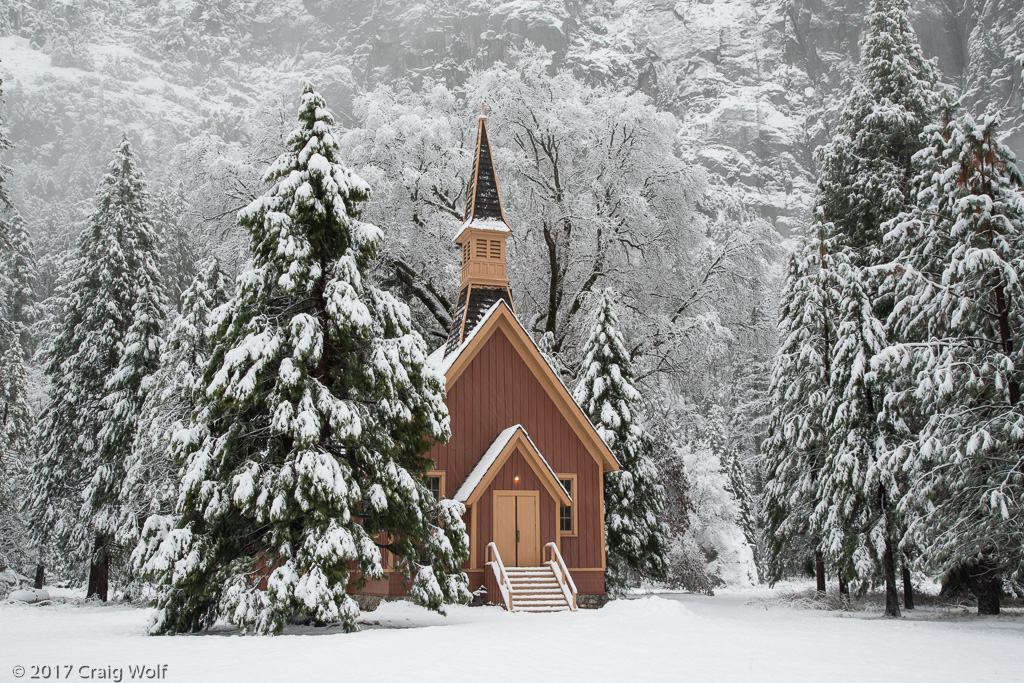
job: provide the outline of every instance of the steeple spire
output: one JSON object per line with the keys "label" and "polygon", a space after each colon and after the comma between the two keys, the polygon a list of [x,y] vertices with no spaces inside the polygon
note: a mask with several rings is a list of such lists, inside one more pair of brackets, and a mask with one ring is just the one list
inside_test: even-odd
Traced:
{"label": "steeple spire", "polygon": [[496,177],[487,130],[487,118],[483,112],[483,103],[481,103],[481,114],[478,121],[478,136],[476,150],[463,221],[470,222],[477,220],[497,220],[509,227],[505,219]]}
{"label": "steeple spire", "polygon": [[473,330],[490,307],[499,300],[503,300],[515,311],[508,285],[505,243],[512,231],[504,215],[487,130],[487,121],[481,102],[481,114],[478,121],[478,135],[463,224],[453,240],[462,247],[462,278],[459,295],[446,347],[446,354],[456,349]]}

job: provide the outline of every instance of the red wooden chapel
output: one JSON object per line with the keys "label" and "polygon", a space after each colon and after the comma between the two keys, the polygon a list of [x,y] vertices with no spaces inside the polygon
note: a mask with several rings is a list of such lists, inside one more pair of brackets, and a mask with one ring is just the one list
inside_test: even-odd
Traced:
{"label": "red wooden chapel", "polygon": [[[452,435],[449,443],[436,445],[428,455],[436,465],[429,475],[429,485],[438,497],[454,498],[466,505],[465,523],[470,536],[470,556],[465,566],[472,590],[487,587],[487,601],[515,611],[551,611],[576,608],[578,596],[605,594],[604,474],[619,469],[616,460],[519,321],[507,279],[506,241],[513,231],[503,209],[488,138],[486,117],[481,116],[464,222],[453,240],[461,246],[462,276],[457,305],[447,343],[430,357],[445,376]],[[390,580],[370,583],[361,592],[378,595],[400,595],[406,592],[396,574]]]}

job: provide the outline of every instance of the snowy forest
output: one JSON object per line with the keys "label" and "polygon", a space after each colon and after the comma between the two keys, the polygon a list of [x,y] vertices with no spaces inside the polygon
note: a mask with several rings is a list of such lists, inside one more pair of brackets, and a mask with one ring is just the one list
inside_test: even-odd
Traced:
{"label": "snowy forest", "polygon": [[[91,597],[157,605],[153,633],[197,632],[223,618],[247,633],[280,633],[289,622],[354,625],[361,608],[345,591],[352,578],[384,575],[377,538],[387,535],[416,602],[433,610],[471,600],[461,568],[469,544],[459,502],[433,499],[424,480],[428,445],[450,436],[443,381],[428,356],[447,340],[459,289],[459,248],[451,242],[464,217],[479,114],[486,113],[503,205],[517,228],[507,242],[508,275],[518,317],[624,468],[604,481],[610,593],[666,588],[703,593],[803,578],[847,601],[882,593],[887,616],[899,617],[926,586],[973,599],[979,614],[998,614],[1002,601],[1024,597],[1024,187],[1024,6],[1021,1],[793,0],[576,1],[499,0],[2,0],[0,20],[0,573],[4,586],[82,585]],[[253,563],[275,567],[265,590],[252,591]]]}

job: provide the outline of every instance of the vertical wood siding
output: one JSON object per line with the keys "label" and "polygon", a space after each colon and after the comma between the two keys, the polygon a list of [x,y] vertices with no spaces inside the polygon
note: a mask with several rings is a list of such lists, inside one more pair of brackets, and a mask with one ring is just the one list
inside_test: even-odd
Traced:
{"label": "vertical wood siding", "polygon": [[[429,455],[446,474],[444,495],[452,497],[481,456],[503,429],[521,423],[541,453],[556,473],[577,473],[578,492],[574,492],[574,504],[578,506],[578,537],[562,537],[561,551],[569,569],[601,567],[602,562],[600,492],[603,482],[600,468],[503,332],[499,328],[448,391],[447,403],[451,417],[452,437],[448,444],[434,446]],[[476,567],[484,565],[484,549],[492,534],[492,518],[489,511],[481,510],[477,525],[479,538],[473,539]],[[541,528],[542,544],[548,542],[553,526],[550,515],[558,514],[553,501],[539,482],[531,490],[541,490]],[[490,510],[492,495],[488,491],[480,501]],[[517,453],[518,462],[522,462],[523,473],[533,473]]]}

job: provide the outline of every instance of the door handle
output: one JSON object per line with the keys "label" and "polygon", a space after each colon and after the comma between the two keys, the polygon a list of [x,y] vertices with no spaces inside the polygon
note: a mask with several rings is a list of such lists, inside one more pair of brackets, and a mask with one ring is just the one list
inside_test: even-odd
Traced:
{"label": "door handle", "polygon": [[516,533],[516,542],[519,543],[520,541],[520,532],[517,528]]}

